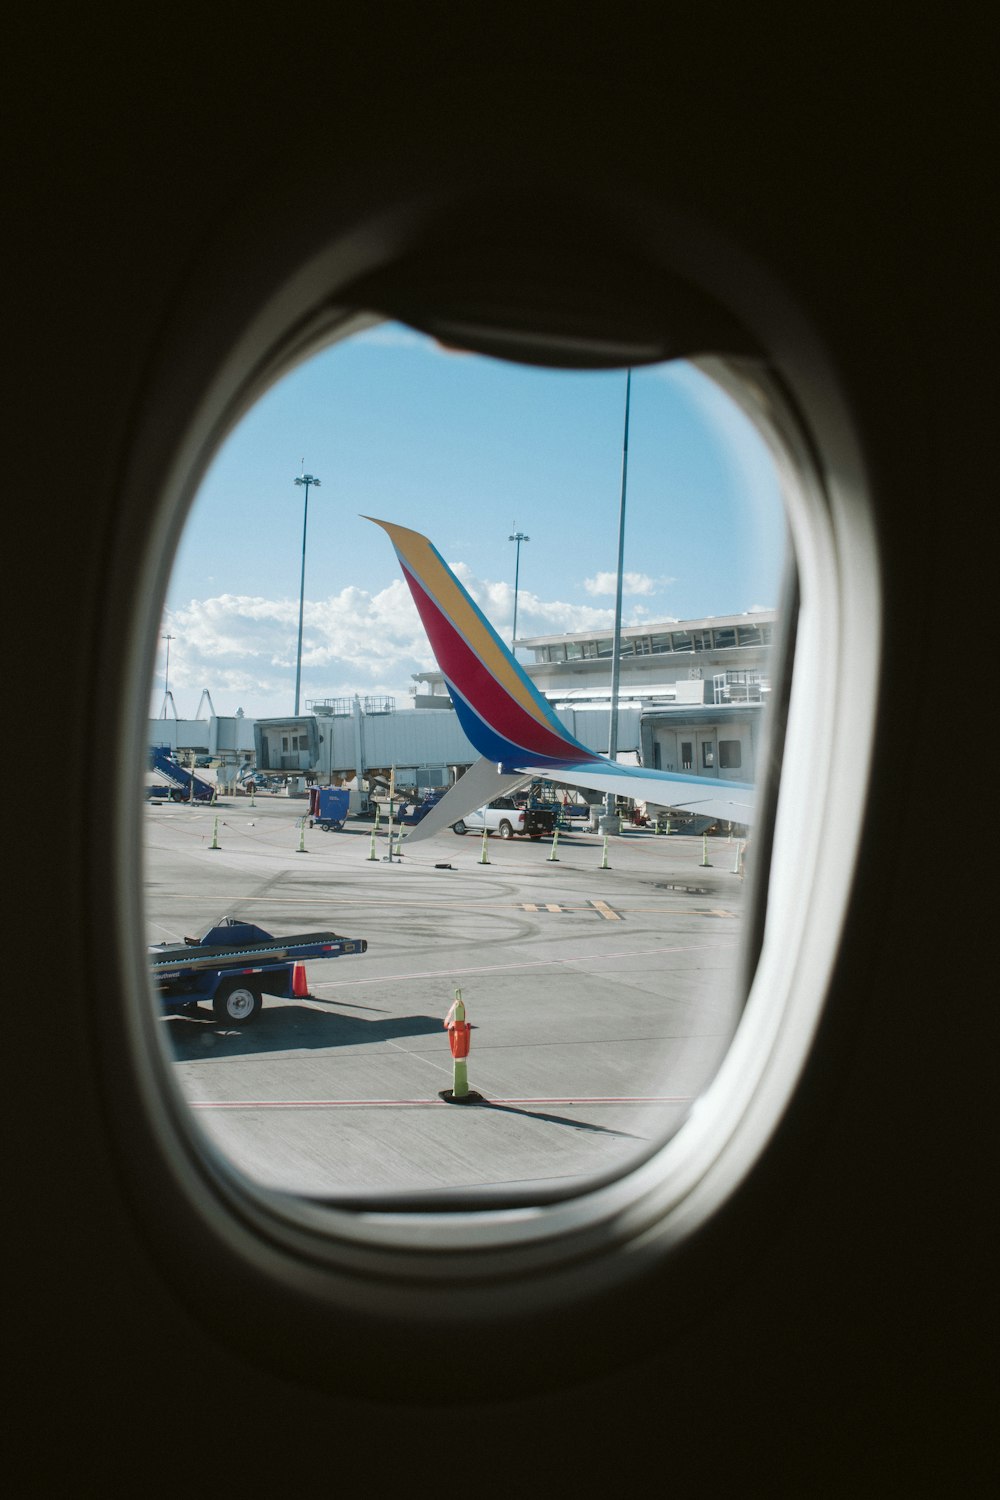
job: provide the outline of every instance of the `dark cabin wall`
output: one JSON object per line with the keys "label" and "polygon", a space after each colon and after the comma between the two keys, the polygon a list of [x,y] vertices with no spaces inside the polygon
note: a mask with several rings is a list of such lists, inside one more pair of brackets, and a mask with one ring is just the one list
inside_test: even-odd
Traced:
{"label": "dark cabin wall", "polygon": [[[414,1403],[328,1394],[274,1372],[264,1338],[256,1360],[227,1347],[165,1276],[129,1202],[106,1100],[105,1058],[118,1044],[100,1030],[101,942],[84,915],[102,864],[91,792],[40,812],[35,788],[12,793],[10,930],[29,959],[8,969],[5,1041],[8,1419],[29,1493],[99,1493],[115,1481],[151,1492],[407,1485],[566,1493],[650,1483],[744,1493],[946,1493],[980,1484],[994,1466],[987,1416],[994,1408],[995,980],[984,895],[991,863],[989,762],[928,796],[919,755],[900,768],[898,744],[926,744],[941,711],[925,687],[954,668],[943,618],[972,619],[988,595],[995,480],[993,413],[986,409],[996,335],[995,247],[989,248],[985,54],[955,15],[932,32],[910,17],[902,36],[838,7],[778,33],[769,27],[594,26],[573,7],[491,37],[478,16],[424,11],[252,21],[228,5],[185,25],[175,15],[46,13],[9,24],[5,442],[8,593],[21,623],[9,639],[8,705],[22,708],[57,688],[69,721],[86,725],[102,668],[97,654],[115,506],[130,435],[173,318],[206,256],[228,246],[235,278],[254,277],[254,249],[237,236],[245,213],[284,207],[287,176],[342,194],[345,215],[379,202],[424,173],[468,172],[509,185],[526,159],[543,156],[586,178],[637,183],[702,215],[769,268],[805,309],[838,366],[869,462],[887,561],[886,671],[871,810],[845,944],[809,1080],[766,1159],[711,1234],[741,1237],[741,1270],[707,1289],[697,1318],[668,1327],[656,1278],[625,1305],[639,1357],[577,1384],[577,1353],[620,1338],[620,1308],[565,1326],[565,1385],[522,1396],[531,1373],[504,1342],[414,1350]],[[467,1382],[490,1363],[509,1381],[499,1396],[458,1410]]]}

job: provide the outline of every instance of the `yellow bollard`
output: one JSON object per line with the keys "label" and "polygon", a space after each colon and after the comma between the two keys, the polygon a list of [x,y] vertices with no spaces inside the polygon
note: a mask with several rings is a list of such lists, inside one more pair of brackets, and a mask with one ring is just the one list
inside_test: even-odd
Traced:
{"label": "yellow bollard", "polygon": [[703,851],[701,863],[701,867],[708,867],[710,863],[708,859],[707,833],[703,835]]}
{"label": "yellow bollard", "polygon": [[603,842],[603,848],[602,861],[600,867],[602,870],[610,868],[608,861],[608,836],[605,832]]}
{"label": "yellow bollard", "polygon": [[557,826],[554,830],[552,848],[547,862],[558,862],[558,857],[557,852],[559,831]]}
{"label": "yellow bollard", "polygon": [[219,816],[214,817],[213,835],[211,845],[209,846],[210,850],[219,850],[221,846],[218,841]]}
{"label": "yellow bollard", "polygon": [[305,846],[304,834],[305,830],[305,817],[302,817],[299,821],[300,834],[298,847],[296,853],[307,853]]}
{"label": "yellow bollard", "polygon": [[377,857],[375,851],[375,827],[373,826],[371,834],[370,845],[370,850],[368,858],[369,861],[376,861]]}
{"label": "yellow bollard", "polygon": [[484,826],[482,844],[481,856],[479,863],[485,865],[490,864],[487,854],[488,829]]}

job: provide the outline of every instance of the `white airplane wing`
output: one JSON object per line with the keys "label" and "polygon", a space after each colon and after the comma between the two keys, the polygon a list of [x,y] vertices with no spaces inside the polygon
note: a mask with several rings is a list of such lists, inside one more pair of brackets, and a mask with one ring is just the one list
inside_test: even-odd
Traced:
{"label": "white airplane wing", "polygon": [[459,779],[421,821],[407,831],[403,840],[404,847],[410,847],[443,831],[495,798],[506,794],[530,781],[530,774],[518,773],[500,773],[495,763],[480,759]]}

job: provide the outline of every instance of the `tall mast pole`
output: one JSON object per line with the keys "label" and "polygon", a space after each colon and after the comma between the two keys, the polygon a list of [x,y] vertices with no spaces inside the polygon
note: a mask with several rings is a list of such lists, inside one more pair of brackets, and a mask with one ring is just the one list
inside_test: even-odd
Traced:
{"label": "tall mast pole", "polygon": [[516,553],[514,599],[514,609],[511,646],[512,653],[515,652],[516,643],[519,579],[519,560],[521,543],[531,539],[525,534],[518,531],[509,535],[509,541],[516,541]]}
{"label": "tall mast pole", "polygon": [[165,672],[164,697],[161,717],[165,720],[167,716],[167,704],[169,696],[169,664],[170,642],[174,637],[169,634],[162,636],[166,643],[166,655]]}
{"label": "tall mast pole", "polygon": [[304,606],[304,588],[309,486],[320,487],[320,478],[304,473],[295,479],[295,484],[305,488],[300,585],[300,601],[298,623],[298,637],[296,667],[294,713],[295,717],[299,715]]}
{"label": "tall mast pole", "polygon": [[[627,373],[626,387],[620,504],[615,617],[612,662],[609,745],[609,759],[616,760],[618,741],[618,703],[620,672],[624,545],[626,500],[631,369]],[[614,811],[614,794],[609,792],[606,801],[607,816],[612,816]]]}

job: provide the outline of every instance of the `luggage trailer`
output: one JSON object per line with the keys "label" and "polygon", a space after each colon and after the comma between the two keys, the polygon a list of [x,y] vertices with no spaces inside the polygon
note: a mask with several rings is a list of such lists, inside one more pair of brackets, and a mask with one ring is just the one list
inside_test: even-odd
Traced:
{"label": "luggage trailer", "polygon": [[306,959],[331,959],[367,951],[367,941],[326,931],[275,937],[258,926],[226,916],[200,939],[186,938],[181,945],[158,944],[148,946],[148,959],[165,1014],[194,1013],[200,1002],[208,1001],[220,1022],[249,1024],[258,1016],[264,993],[286,999],[308,994],[304,969],[296,972]]}

